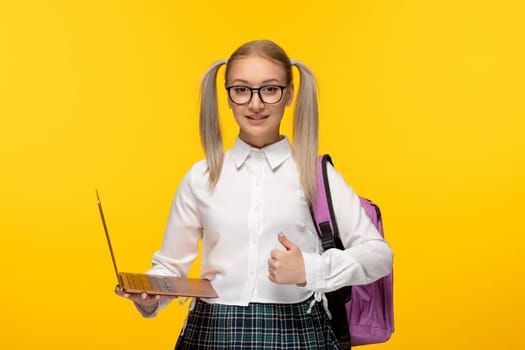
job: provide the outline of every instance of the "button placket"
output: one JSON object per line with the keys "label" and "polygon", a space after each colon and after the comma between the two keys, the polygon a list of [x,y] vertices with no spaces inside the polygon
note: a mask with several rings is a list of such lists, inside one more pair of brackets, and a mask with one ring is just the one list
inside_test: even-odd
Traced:
{"label": "button placket", "polygon": [[248,269],[249,277],[249,283],[246,298],[250,298],[254,290],[256,282],[256,273],[258,258],[258,246],[257,246],[261,228],[262,200],[262,190],[261,181],[263,156],[261,151],[253,150],[250,154],[246,162],[249,171],[252,178],[251,187],[252,196],[251,197],[248,221],[250,244],[249,248],[250,252],[250,257]]}

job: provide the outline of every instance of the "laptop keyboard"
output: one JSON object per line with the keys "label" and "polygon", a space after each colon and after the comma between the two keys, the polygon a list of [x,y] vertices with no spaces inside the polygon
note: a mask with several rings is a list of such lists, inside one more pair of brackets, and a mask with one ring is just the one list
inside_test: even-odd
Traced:
{"label": "laptop keyboard", "polygon": [[139,274],[127,273],[128,281],[131,288],[138,290],[149,290],[156,291],[173,293],[175,291],[171,283],[168,278],[158,277],[151,276],[143,274]]}

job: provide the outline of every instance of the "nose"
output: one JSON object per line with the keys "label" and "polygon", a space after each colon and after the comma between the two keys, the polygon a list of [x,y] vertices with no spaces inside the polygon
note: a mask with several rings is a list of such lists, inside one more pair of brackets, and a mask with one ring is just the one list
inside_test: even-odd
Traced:
{"label": "nose", "polygon": [[253,91],[252,97],[250,101],[249,102],[248,107],[252,110],[260,110],[264,108],[264,104],[259,95],[258,92]]}

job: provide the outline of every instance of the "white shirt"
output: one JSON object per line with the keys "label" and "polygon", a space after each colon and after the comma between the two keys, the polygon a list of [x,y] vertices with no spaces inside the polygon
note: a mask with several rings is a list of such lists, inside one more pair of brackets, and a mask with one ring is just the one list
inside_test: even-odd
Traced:
{"label": "white shirt", "polygon": [[[321,254],[320,240],[316,232],[300,181],[297,167],[293,158],[291,146],[287,138],[261,149],[254,148],[237,138],[233,148],[225,153],[221,175],[215,188],[211,191],[208,181],[206,161],[196,163],[182,180],[173,201],[161,249],[153,255],[153,267],[147,272],[152,274],[186,276],[191,265],[198,255],[198,241],[202,239],[201,278],[209,279],[220,298],[204,300],[210,303],[218,303],[244,306],[251,302],[270,303],[293,303],[303,301],[316,292],[327,292],[345,285],[367,284],[389,273],[392,266],[392,252],[366,215],[356,194],[333,167],[328,167],[328,175],[336,217],[342,242],[346,250],[331,249]],[[275,284],[268,279],[268,259],[272,249],[284,249],[277,239],[279,231],[301,248],[304,259],[307,283],[304,287]]]}

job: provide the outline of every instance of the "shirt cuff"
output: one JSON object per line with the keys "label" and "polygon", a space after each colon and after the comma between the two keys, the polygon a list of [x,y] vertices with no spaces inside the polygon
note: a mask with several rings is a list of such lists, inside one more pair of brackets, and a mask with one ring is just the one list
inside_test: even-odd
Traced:
{"label": "shirt cuff", "polygon": [[312,291],[322,289],[325,287],[325,281],[328,271],[328,265],[325,258],[321,255],[314,253],[303,253],[303,257],[305,266],[306,282],[305,288]]}

